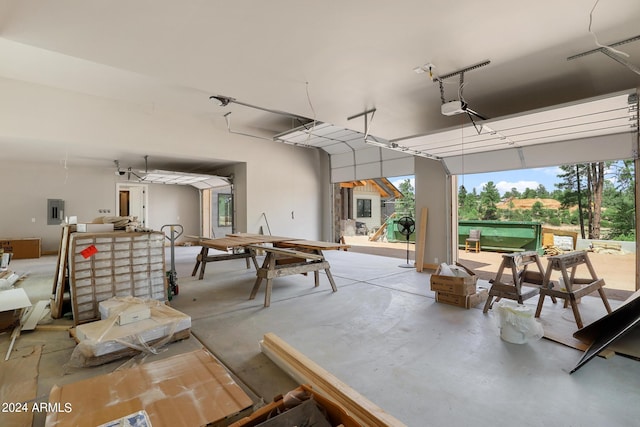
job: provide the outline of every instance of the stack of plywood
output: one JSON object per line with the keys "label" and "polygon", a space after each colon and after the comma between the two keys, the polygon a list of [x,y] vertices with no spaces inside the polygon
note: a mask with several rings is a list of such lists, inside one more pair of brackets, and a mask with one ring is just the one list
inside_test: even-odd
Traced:
{"label": "stack of plywood", "polygon": [[74,323],[79,324],[100,319],[99,303],[115,296],[131,296],[147,299],[166,300],[167,296],[166,277],[164,257],[164,234],[159,232],[113,232],[111,233],[71,233],[69,240],[69,279]]}

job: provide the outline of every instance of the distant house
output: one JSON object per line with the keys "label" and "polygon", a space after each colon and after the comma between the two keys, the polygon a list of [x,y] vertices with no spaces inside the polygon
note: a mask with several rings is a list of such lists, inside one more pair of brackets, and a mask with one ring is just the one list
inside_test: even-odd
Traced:
{"label": "distant house", "polygon": [[374,229],[379,228],[382,224],[395,210],[395,200],[403,197],[402,193],[386,178],[371,179],[352,181],[340,183],[342,222],[341,227],[344,235],[365,234]]}

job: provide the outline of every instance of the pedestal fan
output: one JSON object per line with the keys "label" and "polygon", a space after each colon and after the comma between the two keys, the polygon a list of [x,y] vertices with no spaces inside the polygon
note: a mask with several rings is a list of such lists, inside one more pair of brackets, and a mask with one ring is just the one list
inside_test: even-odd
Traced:
{"label": "pedestal fan", "polygon": [[398,266],[404,268],[412,268],[415,266],[409,263],[409,244],[410,236],[415,230],[415,223],[414,219],[408,216],[406,216],[399,219],[397,223],[398,227],[398,231],[403,235],[406,236],[407,247],[406,251],[406,255],[407,263]]}

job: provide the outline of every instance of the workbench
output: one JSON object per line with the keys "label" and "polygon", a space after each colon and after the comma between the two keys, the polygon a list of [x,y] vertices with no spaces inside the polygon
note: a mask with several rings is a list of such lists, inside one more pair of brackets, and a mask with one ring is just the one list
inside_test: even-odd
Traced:
{"label": "workbench", "polygon": [[249,299],[255,299],[263,279],[266,279],[265,301],[264,306],[269,308],[272,289],[272,282],[274,278],[288,275],[314,273],[314,286],[319,287],[319,271],[324,269],[332,289],[336,293],[337,288],[331,273],[329,262],[325,259],[322,250],[330,250],[347,249],[349,245],[327,242],[303,240],[291,240],[287,241],[275,242],[273,247],[267,247],[260,245],[250,245],[249,249],[254,252],[260,250],[267,254],[261,267],[257,269],[257,277]]}
{"label": "workbench", "polygon": [[[234,233],[221,238],[207,239],[200,239],[201,251],[197,258],[192,275],[193,277],[200,268],[199,280],[203,279],[207,263],[211,262],[243,258],[247,260],[247,268],[250,268],[249,258],[251,259],[256,269],[257,275],[256,281],[250,295],[250,300],[255,298],[263,280],[266,279],[265,306],[269,308],[272,288],[272,282],[274,278],[288,275],[314,273],[315,286],[319,286],[319,271],[324,270],[328,278],[333,291],[338,291],[331,274],[329,262],[324,258],[322,250],[332,250],[347,249],[349,245],[328,242],[307,240],[276,236],[269,236],[245,233]],[[266,254],[262,267],[258,265],[256,258],[258,251]],[[225,252],[221,254],[209,254],[209,249],[214,249]]]}
{"label": "workbench", "polygon": [[[192,272],[194,277],[200,268],[199,280],[203,279],[207,263],[212,262],[236,259],[246,259],[247,268],[250,268],[249,258],[253,261],[254,266],[257,271],[259,267],[255,257],[255,253],[248,249],[249,245],[263,244],[268,243],[274,244],[283,241],[291,241],[295,240],[294,238],[243,233],[230,234],[225,237],[209,239],[207,238],[200,238],[199,243],[202,247],[201,252],[197,255],[196,263]],[[209,249],[214,249],[226,253],[218,254],[209,254]]]}

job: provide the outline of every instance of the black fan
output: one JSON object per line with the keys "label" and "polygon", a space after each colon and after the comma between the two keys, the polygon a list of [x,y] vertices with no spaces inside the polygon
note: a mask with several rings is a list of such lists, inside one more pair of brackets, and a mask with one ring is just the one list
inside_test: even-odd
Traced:
{"label": "black fan", "polygon": [[407,246],[407,251],[406,249],[407,257],[407,263],[404,265],[400,265],[400,267],[409,268],[414,268],[409,262],[409,246],[410,236],[415,230],[415,223],[414,219],[408,216],[406,216],[399,219],[397,223],[398,225],[398,230],[402,235],[406,236]]}

